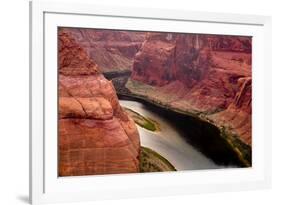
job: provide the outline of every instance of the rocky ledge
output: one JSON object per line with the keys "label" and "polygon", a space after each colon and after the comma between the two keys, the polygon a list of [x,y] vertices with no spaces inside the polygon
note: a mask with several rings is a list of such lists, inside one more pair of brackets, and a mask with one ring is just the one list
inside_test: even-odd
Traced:
{"label": "rocky ledge", "polygon": [[110,81],[106,80],[100,72],[98,67],[95,62],[90,59],[84,49],[81,48],[69,34],[60,29],[59,32],[59,176],[66,176],[85,175],[122,173],[139,172],[140,140],[135,123],[125,112],[120,106],[113,86]]}

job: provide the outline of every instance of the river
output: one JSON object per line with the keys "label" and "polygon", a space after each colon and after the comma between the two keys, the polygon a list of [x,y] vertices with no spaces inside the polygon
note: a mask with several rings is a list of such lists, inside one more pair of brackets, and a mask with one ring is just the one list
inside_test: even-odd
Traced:
{"label": "river", "polygon": [[157,122],[160,126],[160,131],[153,132],[141,127],[137,125],[138,130],[140,134],[141,146],[147,147],[152,149],[160,154],[164,157],[178,170],[193,170],[206,169],[223,168],[227,166],[218,165],[211,159],[207,157],[201,152],[199,151],[186,140],[186,133],[176,127],[172,122],[170,121],[174,119],[169,119],[162,116],[161,113],[157,112],[142,103],[134,101],[126,100],[120,100],[120,104],[124,107],[130,108],[136,112]]}

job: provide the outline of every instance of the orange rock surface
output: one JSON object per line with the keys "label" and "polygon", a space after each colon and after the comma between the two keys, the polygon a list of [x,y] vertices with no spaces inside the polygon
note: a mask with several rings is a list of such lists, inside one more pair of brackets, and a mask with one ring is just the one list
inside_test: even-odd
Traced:
{"label": "orange rock surface", "polygon": [[71,36],[60,29],[59,32],[59,176],[70,176],[85,175],[104,174],[127,173],[139,172],[140,139],[134,122],[127,115],[120,106],[113,86],[110,81],[106,80],[100,72],[98,66],[90,59],[88,55],[75,41]]}

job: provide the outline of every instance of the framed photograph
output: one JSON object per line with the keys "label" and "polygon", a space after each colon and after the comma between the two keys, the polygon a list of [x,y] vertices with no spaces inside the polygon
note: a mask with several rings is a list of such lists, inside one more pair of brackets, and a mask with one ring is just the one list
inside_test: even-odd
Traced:
{"label": "framed photograph", "polygon": [[30,3],[30,173],[30,199],[32,204],[153,196],[226,191],[235,191],[270,187],[271,181],[271,23],[270,17],[261,16],[170,10],[111,7],[92,5],[40,1]]}

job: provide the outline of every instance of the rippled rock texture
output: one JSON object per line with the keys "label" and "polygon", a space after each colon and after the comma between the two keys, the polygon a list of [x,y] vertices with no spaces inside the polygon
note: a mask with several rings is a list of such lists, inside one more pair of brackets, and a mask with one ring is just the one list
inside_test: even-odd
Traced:
{"label": "rippled rock texture", "polygon": [[[180,112],[196,116],[201,119],[206,120],[219,127],[226,135],[230,135],[239,141],[240,145],[251,146],[251,115],[252,111],[251,96],[252,85],[251,76],[251,69],[252,65],[251,58],[251,37],[226,36],[212,35],[186,34],[158,33],[149,33],[136,56],[134,61],[131,78],[126,85],[130,92],[139,97],[150,100],[159,105]],[[243,152],[243,148],[238,152]]]}
{"label": "rippled rock texture", "polygon": [[89,175],[139,172],[140,139],[134,122],[124,111],[120,106],[113,86],[110,81],[106,80],[100,71],[96,63],[90,58],[85,50],[77,44],[70,33],[66,33],[64,29],[59,29],[59,34],[58,38],[59,42],[59,176]]}
{"label": "rippled rock texture", "polygon": [[64,31],[72,35],[72,36],[79,45],[84,48],[87,53],[92,60],[97,64],[102,72],[106,72],[119,71],[129,70],[132,68],[133,60],[135,55],[138,51],[141,45],[145,38],[145,32],[130,32],[114,30],[104,30],[80,28],[60,28]]}

